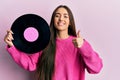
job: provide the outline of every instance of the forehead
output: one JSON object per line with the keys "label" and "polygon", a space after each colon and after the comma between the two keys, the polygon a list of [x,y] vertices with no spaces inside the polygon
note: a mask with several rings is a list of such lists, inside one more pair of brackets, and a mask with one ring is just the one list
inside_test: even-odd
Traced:
{"label": "forehead", "polygon": [[68,14],[67,10],[64,8],[58,8],[56,12],[57,13],[64,14]]}

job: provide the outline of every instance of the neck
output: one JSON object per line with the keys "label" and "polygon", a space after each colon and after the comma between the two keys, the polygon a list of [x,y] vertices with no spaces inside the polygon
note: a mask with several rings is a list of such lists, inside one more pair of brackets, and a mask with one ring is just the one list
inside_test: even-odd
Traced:
{"label": "neck", "polygon": [[58,37],[56,38],[65,39],[69,37],[69,35],[67,31],[66,31],[58,31],[56,35]]}

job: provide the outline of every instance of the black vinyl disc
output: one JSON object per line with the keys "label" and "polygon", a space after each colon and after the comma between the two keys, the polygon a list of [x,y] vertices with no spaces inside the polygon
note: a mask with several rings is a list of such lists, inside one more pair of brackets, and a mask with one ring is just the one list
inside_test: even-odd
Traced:
{"label": "black vinyl disc", "polygon": [[[41,17],[35,14],[25,14],[21,16],[16,19],[13,23],[11,29],[12,30],[14,34],[13,35],[14,40],[13,41],[14,46],[19,50],[28,54],[32,54],[40,51],[47,47],[48,44],[50,39],[50,31],[49,26],[45,20]],[[33,38],[35,39],[32,39]]]}

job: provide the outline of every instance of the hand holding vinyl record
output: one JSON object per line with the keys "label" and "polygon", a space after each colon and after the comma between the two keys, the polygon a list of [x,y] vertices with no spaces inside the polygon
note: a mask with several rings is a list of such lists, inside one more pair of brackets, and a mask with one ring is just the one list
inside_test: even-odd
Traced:
{"label": "hand holding vinyl record", "polygon": [[7,36],[6,34],[4,41],[5,39],[5,41],[9,46],[13,46],[14,45],[17,49],[26,53],[31,54],[38,52],[42,50],[48,45],[50,38],[50,30],[48,25],[46,21],[41,17],[37,15],[33,14],[26,14],[24,15],[23,15],[17,18],[12,25],[11,30],[7,31]]}
{"label": "hand holding vinyl record", "polygon": [[7,44],[7,45],[11,47],[12,45],[13,47],[13,44],[12,40],[14,40],[13,35],[12,37],[13,32],[11,30],[7,30],[7,34],[5,35],[4,40]]}

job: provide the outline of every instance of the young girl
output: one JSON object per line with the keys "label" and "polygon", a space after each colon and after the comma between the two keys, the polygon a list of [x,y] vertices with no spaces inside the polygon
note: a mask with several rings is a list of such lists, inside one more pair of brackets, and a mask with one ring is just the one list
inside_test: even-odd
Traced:
{"label": "young girl", "polygon": [[11,30],[7,31],[7,33],[4,39],[4,41],[10,46],[7,46],[7,50],[15,61],[18,64],[23,68],[27,70],[32,71],[36,70],[37,80],[85,80],[85,68],[89,73],[96,74],[94,73],[99,73],[102,67],[102,61],[98,54],[93,50],[91,46],[86,40],[82,38],[79,31],[76,33],[75,25],[73,16],[71,11],[68,7],[64,5],[59,5],[54,11],[52,15],[50,26],[51,34],[51,38],[47,47],[42,51],[32,54],[29,55],[16,49],[16,48],[12,42],[13,39],[12,34],[13,34]]}

